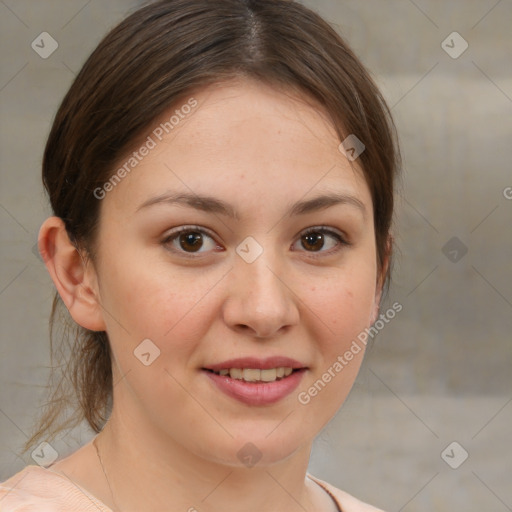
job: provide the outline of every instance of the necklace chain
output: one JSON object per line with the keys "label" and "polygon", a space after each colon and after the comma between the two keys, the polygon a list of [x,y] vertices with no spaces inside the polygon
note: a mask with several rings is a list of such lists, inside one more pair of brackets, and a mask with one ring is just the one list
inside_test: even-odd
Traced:
{"label": "necklace chain", "polygon": [[116,511],[120,511],[120,507],[116,503],[112,489],[101,457],[98,446],[96,441],[98,437],[95,437],[92,442],[96,450],[97,455],[106,481],[109,488],[112,499],[113,502],[116,508],[115,509]]}

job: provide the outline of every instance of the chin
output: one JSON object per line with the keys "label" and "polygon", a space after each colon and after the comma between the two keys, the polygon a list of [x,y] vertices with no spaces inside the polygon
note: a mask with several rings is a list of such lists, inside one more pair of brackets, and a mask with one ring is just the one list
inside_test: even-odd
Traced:
{"label": "chin", "polygon": [[[227,435],[210,442],[206,445],[200,442],[202,450],[195,453],[202,458],[216,464],[220,464],[235,468],[246,468],[271,466],[284,461],[296,454],[300,449],[312,443],[314,436],[307,436],[301,431],[300,426],[295,425],[291,433],[289,428],[277,433],[278,428],[273,432],[267,428],[256,429],[253,423],[250,428],[240,432],[232,438]],[[273,428],[279,425],[278,421]]]}

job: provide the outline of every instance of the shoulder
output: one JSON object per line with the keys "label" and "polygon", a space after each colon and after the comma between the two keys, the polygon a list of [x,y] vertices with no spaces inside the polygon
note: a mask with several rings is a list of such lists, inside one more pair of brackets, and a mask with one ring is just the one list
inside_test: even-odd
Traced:
{"label": "shoulder", "polygon": [[39,466],[30,465],[0,484],[0,512],[67,512],[71,510],[78,512],[112,512],[105,505],[63,475],[58,474]]}
{"label": "shoulder", "polygon": [[384,511],[361,501],[349,494],[324,481],[317,478],[310,474],[307,476],[325,489],[336,499],[342,512],[384,512]]}

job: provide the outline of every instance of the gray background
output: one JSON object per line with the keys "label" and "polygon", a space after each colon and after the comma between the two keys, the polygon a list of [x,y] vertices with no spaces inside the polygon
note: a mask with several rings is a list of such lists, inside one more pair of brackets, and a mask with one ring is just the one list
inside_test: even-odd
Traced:
{"label": "gray background", "polygon": [[[394,282],[382,311],[398,300],[404,308],[381,332],[371,348],[355,386],[345,405],[317,440],[310,467],[312,473],[388,511],[414,512],[439,510],[512,511],[511,456],[512,392],[510,367],[512,358],[512,201],[506,198],[507,187],[512,187],[512,2],[508,0],[415,0],[320,0],[304,2],[325,16],[343,34],[373,74],[392,108],[401,137],[404,167],[397,212],[396,233],[399,250],[395,259]],[[104,34],[138,2],[124,0],[0,0],[2,70],[0,77],[1,127],[1,187],[0,198],[1,248],[0,293],[1,322],[0,403],[0,481],[33,462],[29,455],[18,455],[43,400],[49,362],[47,320],[53,288],[42,262],[32,253],[39,227],[49,211],[39,178],[42,151],[55,111],[80,66]],[[90,431],[77,429],[54,444],[62,457],[90,439]],[[59,48],[45,60],[31,48],[31,42],[44,30],[58,40]],[[459,58],[450,57],[440,44],[455,30],[470,44]],[[448,451],[452,466],[466,449],[470,457],[455,470],[440,457],[444,449],[455,440],[463,447]],[[452,53],[460,48],[460,42],[448,40]],[[455,236],[459,240],[443,251],[444,245]]]}

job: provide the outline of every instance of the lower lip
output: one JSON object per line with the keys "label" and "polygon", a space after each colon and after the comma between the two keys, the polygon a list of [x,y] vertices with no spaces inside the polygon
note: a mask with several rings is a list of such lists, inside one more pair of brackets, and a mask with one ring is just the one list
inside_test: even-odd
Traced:
{"label": "lower lip", "polygon": [[294,371],[291,375],[282,379],[271,382],[247,382],[243,380],[233,379],[228,376],[222,376],[209,371],[203,370],[203,371],[219,389],[227,395],[245,404],[254,406],[274,404],[287,396],[295,390],[299,385],[303,377],[305,370]]}

